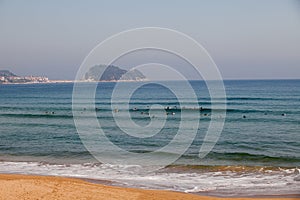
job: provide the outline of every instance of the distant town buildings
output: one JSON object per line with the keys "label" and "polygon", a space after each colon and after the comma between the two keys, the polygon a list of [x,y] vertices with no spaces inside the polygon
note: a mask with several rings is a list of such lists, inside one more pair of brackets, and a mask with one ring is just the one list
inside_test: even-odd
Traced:
{"label": "distant town buildings", "polygon": [[33,76],[27,76],[23,77],[15,76],[17,77],[13,76],[7,76],[9,77],[0,76],[0,81],[3,83],[40,83],[49,82],[49,79],[47,77]]}
{"label": "distant town buildings", "polygon": [[43,76],[18,76],[12,73],[7,70],[0,70],[0,84],[11,83],[44,83],[49,82],[49,79],[47,77]]}

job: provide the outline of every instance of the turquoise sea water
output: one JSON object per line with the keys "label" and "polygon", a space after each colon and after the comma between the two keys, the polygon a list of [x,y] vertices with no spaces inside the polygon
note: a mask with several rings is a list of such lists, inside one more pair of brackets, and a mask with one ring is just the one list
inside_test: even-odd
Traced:
{"label": "turquoise sea water", "polygon": [[[166,114],[166,123],[160,133],[150,138],[137,138],[123,133],[114,121],[113,114],[123,120],[129,120],[121,114],[126,113],[128,103],[122,96],[118,96],[118,104],[114,106],[115,112],[111,107],[111,95],[116,83],[99,83],[96,94],[95,103],[97,118],[108,138],[115,144],[125,150],[138,153],[149,152],[159,149],[168,144],[176,134],[181,120],[181,113],[183,109],[200,114],[200,127],[192,144],[180,159],[171,165],[156,172],[138,174],[143,166],[134,166],[103,164],[95,159],[86,149],[82,143],[74,125],[72,109],[72,98],[73,84],[37,84],[15,85],[0,85],[0,173],[17,173],[71,176],[103,180],[112,180],[113,184],[134,187],[171,190],[227,196],[237,196],[279,194],[300,194],[300,178],[299,174],[300,158],[300,80],[246,80],[242,81],[225,81],[227,104],[225,124],[221,136],[211,152],[205,158],[199,159],[198,153],[211,118],[211,100],[204,82],[200,81],[192,81],[191,83],[198,98],[198,103],[202,110],[194,109],[193,104],[189,107],[189,95],[184,99],[187,106],[183,108],[173,92],[160,85],[147,83],[133,94],[129,102],[130,116],[135,123],[141,126],[147,126],[153,116],[147,114],[151,105],[158,104],[167,109],[162,109]],[[83,83],[81,87],[84,91],[89,89],[89,83]],[[83,116],[91,111],[88,106],[82,110]],[[180,89],[181,81],[169,83]],[[222,105],[222,101],[214,98],[214,103]],[[193,118],[189,120],[191,124],[199,118]],[[163,156],[168,157],[170,152],[166,152]],[[122,83],[131,85],[136,83]]]}

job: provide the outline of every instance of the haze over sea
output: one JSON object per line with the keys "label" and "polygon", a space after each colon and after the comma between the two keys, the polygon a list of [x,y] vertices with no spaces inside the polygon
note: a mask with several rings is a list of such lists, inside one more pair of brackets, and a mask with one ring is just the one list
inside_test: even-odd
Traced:
{"label": "haze over sea", "polygon": [[[198,158],[198,154],[211,117],[211,101],[204,81],[190,81],[197,95],[199,106],[204,108],[200,111],[191,107],[181,108],[175,95],[169,90],[157,84],[146,84],[135,92],[130,101],[130,113],[133,120],[141,126],[145,126],[150,122],[149,107],[154,104],[159,104],[165,107],[169,107],[165,127],[159,135],[144,139],[129,137],[123,134],[117,127],[112,115],[110,96],[116,83],[108,82],[98,84],[96,99],[97,117],[106,135],[112,142],[126,150],[134,152],[150,152],[160,148],[167,144],[177,132],[180,120],[181,109],[187,109],[191,112],[200,112],[201,118],[197,135],[193,143],[182,157],[173,164],[158,171],[149,173],[140,173],[142,166],[132,166],[103,164],[96,160],[86,149],[80,139],[73,121],[72,106],[73,83],[48,84],[0,85],[0,173],[14,173],[68,176],[110,181],[112,185],[143,188],[160,189],[225,196],[274,195],[300,194],[300,177],[299,173],[300,155],[300,80],[228,80],[224,82],[227,95],[227,114],[223,131],[217,143],[211,152],[203,159]],[[120,97],[116,114],[122,117],[122,113],[126,111],[127,102]],[[180,89],[181,81],[172,81],[171,84]],[[89,88],[89,83],[82,83],[83,90]],[[82,110],[82,114],[90,112],[89,108]],[[171,152],[166,152],[162,157],[169,157]],[[136,84],[123,82],[122,84]],[[185,101],[189,102],[188,95]],[[213,101],[218,104],[218,99]]]}

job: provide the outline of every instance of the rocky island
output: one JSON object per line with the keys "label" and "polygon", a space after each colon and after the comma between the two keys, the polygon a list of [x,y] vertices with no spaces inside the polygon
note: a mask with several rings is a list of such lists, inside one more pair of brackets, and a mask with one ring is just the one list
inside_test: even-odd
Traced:
{"label": "rocky island", "polygon": [[[84,79],[87,81],[142,81],[146,80],[146,78],[139,70],[133,69],[132,69],[128,71],[119,67],[112,65],[107,66],[105,65],[96,65],[92,67],[91,67],[87,73],[85,75]],[[100,76],[101,72],[102,74],[101,78]]]}

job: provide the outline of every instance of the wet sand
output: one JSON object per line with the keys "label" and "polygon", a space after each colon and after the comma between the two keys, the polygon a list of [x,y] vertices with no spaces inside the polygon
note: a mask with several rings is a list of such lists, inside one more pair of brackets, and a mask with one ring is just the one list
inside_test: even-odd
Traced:
{"label": "wet sand", "polygon": [[[35,200],[39,199],[48,200],[56,199],[63,200],[75,199],[98,200],[165,200],[216,200],[225,199],[227,198],[210,197],[167,191],[134,189],[109,186],[87,182],[80,179],[60,177],[23,175],[3,174],[0,177],[0,200]],[[265,200],[276,199],[276,200],[299,199],[299,198],[281,198],[277,195],[276,197],[260,198],[233,198],[236,200],[248,199]],[[231,197],[226,199],[232,199]]]}

